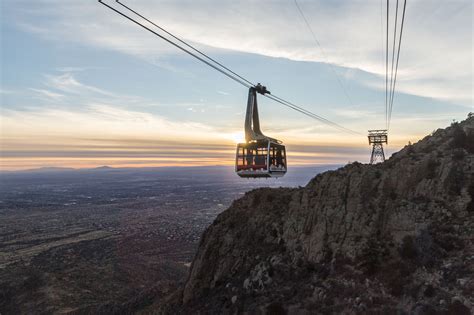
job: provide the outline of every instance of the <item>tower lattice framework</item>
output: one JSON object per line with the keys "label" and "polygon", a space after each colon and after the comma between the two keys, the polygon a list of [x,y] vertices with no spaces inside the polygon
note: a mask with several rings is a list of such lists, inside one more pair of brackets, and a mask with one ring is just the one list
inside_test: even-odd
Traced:
{"label": "tower lattice framework", "polygon": [[370,164],[373,164],[386,161],[385,160],[385,156],[384,152],[383,145],[388,143],[388,139],[387,130],[370,130],[369,129],[368,134],[369,145],[372,145],[372,152],[370,162]]}

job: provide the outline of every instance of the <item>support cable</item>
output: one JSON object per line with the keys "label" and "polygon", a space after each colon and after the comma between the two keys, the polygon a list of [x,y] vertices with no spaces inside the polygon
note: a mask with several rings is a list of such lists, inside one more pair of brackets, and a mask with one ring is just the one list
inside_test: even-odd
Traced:
{"label": "support cable", "polygon": [[313,38],[313,39],[320,49],[323,56],[326,61],[326,62],[330,67],[336,78],[340,86],[349,102],[351,106],[355,106],[354,105],[348,93],[339,76],[333,66],[329,61],[325,52],[322,46],[317,38],[315,33],[297,1],[298,0],[294,0],[295,5],[299,12],[302,18],[311,34]]}
{"label": "support cable", "polygon": [[358,132],[344,127],[323,117],[309,111],[301,107],[272,94],[265,94],[264,96],[277,102],[285,106],[293,109],[297,111],[321,122],[325,124],[329,125],[342,131],[357,135],[362,135],[362,134]]}
{"label": "support cable", "polygon": [[[209,66],[225,75],[236,82],[239,83],[247,88],[256,87],[252,82],[239,75],[207,55],[172,34],[135,11],[127,7],[118,0],[115,1],[128,9],[172,37],[193,50],[198,53],[201,57],[192,52],[146,26],[111,6],[101,0],[97,1],[110,9],[160,38],[179,49],[183,51]],[[303,108],[281,98],[267,92],[267,94],[261,93],[266,97],[272,100],[297,111],[321,122],[327,125],[329,125],[340,130],[354,134],[360,134],[360,133],[344,127],[323,117],[313,113]],[[202,57],[206,58],[207,60],[203,59]]]}
{"label": "support cable", "polygon": [[144,25],[130,17],[116,9],[101,0],[97,0],[102,4],[122,16],[143,28],[181,50],[192,56],[211,67],[225,75],[231,79],[239,83],[248,88],[252,86],[238,78],[224,71],[218,67],[207,61],[195,54],[183,47],[177,44],[165,37],[154,31],[148,27]]}
{"label": "support cable", "polygon": [[[385,51],[384,36],[384,32],[383,15],[384,17],[383,10],[383,6],[384,0],[380,0],[380,23],[381,43],[382,63],[382,65],[385,60],[385,56],[384,49]],[[387,112],[385,114],[387,117]]]}
{"label": "support cable", "polygon": [[388,128],[388,53],[389,25],[389,0],[386,1],[387,4],[386,7],[386,63],[385,84],[385,103],[386,123],[386,128]]}
{"label": "support cable", "polygon": [[116,2],[125,8],[143,19],[156,27],[181,43],[185,45],[204,57],[213,62],[234,75],[244,81],[253,86],[255,86],[255,84],[249,81],[243,77],[233,71],[222,64],[191,45],[186,42],[155,23],[142,15],[128,6],[118,0],[116,0]]}
{"label": "support cable", "polygon": [[390,106],[392,97],[392,92],[393,92],[392,88],[394,76],[394,71],[393,73],[394,68],[395,52],[397,33],[398,12],[399,0],[396,0],[396,4],[395,23],[394,28],[393,43],[392,47],[391,68],[390,76],[389,97],[389,115],[387,121],[387,129],[388,129],[390,117],[391,110]]}
{"label": "support cable", "polygon": [[388,124],[388,128],[389,130],[393,106],[394,99],[395,87],[397,76],[399,61],[400,51],[404,24],[406,8],[406,0],[404,0],[404,4],[402,17],[400,33],[399,40],[398,48],[396,65],[393,85],[391,98],[389,116]]}

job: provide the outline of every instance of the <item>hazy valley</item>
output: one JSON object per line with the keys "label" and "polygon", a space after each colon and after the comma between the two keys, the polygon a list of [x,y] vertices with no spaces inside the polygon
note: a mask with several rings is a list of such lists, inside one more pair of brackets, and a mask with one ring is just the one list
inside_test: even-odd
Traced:
{"label": "hazy valley", "polygon": [[42,313],[78,311],[95,311],[136,299],[138,304],[145,304],[185,280],[192,259],[203,231],[235,199],[252,189],[260,187],[293,187],[305,185],[315,174],[336,166],[317,168],[293,168],[287,177],[277,180],[243,180],[238,178],[231,167],[138,169],[120,169],[102,168],[85,170],[47,169],[2,174],[0,184],[0,298],[0,313],[11,314],[20,311]]}

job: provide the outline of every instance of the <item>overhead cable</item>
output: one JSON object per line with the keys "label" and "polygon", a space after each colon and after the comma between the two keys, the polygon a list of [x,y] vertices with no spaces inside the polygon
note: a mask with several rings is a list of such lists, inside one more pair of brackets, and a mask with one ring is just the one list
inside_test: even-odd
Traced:
{"label": "overhead cable", "polygon": [[390,104],[388,122],[388,130],[390,127],[390,123],[392,114],[393,106],[394,99],[395,87],[397,76],[399,61],[401,44],[403,31],[405,17],[406,7],[406,0],[404,0],[404,4],[401,23],[399,40],[398,47],[397,58],[394,77],[393,87],[392,87]]}
{"label": "overhead cable", "polygon": [[389,31],[389,0],[387,0],[386,3],[386,63],[385,84],[385,103],[386,123],[386,127],[388,130],[388,117],[389,113],[388,109],[389,105],[388,98],[388,51]]}
{"label": "overhead cable", "polygon": [[143,19],[156,27],[181,43],[185,45],[209,60],[213,62],[234,75],[251,85],[254,86],[255,84],[249,81],[243,77],[233,71],[222,64],[201,51],[186,42],[155,23],[142,15],[128,6],[118,0],[115,1],[128,10],[132,12]]}
{"label": "overhead cable", "polygon": [[356,131],[349,129],[329,120],[323,117],[313,113],[301,107],[294,104],[274,95],[270,94],[263,95],[283,105],[293,109],[301,113],[320,121],[321,122],[331,126],[340,130],[346,132],[353,134],[362,135],[362,134]]}
{"label": "overhead cable", "polygon": [[[136,24],[172,45],[183,51],[209,66],[225,75],[236,82],[239,83],[247,88],[256,87],[252,82],[239,75],[222,64],[171,33],[124,4],[117,0],[116,2],[151,24],[194,51],[195,53],[166,37],[162,35],[136,20],[101,0],[97,1],[122,16]],[[306,115],[323,123],[343,131],[355,134],[360,134],[355,131],[344,127],[323,117],[313,113],[303,108],[283,99],[271,94],[262,94],[272,100]]]}
{"label": "overhead cable", "polygon": [[156,32],[132,18],[123,13],[109,5],[101,0],[97,0],[102,4],[115,12],[136,24],[150,32],[174,46],[192,56],[211,67],[225,75],[231,79],[249,88],[252,86],[237,77],[230,74],[224,71],[218,67],[202,58],[190,51]]}
{"label": "overhead cable", "polygon": [[[392,89],[394,74],[393,72],[394,68],[395,52],[397,33],[398,12],[399,0],[396,0],[395,21],[394,20],[395,26],[394,24],[393,41],[392,49],[391,66],[390,76],[389,95],[389,108],[390,108]],[[387,128],[388,130],[389,121],[389,115],[388,118],[386,124],[387,122]],[[389,114],[390,116],[390,111],[389,109]]]}
{"label": "overhead cable", "polygon": [[299,12],[302,18],[311,34],[313,38],[313,39],[320,49],[323,56],[326,62],[330,67],[336,78],[340,86],[349,102],[351,106],[355,106],[354,105],[347,91],[338,74],[331,63],[329,61],[322,46],[317,38],[315,33],[304,13],[297,1],[298,0],[294,0],[295,5]]}

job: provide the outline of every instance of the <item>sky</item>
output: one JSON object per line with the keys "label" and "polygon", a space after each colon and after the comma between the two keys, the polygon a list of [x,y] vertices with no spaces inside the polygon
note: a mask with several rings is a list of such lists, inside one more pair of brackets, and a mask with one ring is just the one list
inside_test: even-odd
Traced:
{"label": "sky", "polygon": [[[44,167],[95,167],[105,165],[116,167],[233,165],[236,143],[243,138],[243,124],[248,92],[245,88],[138,27],[94,0],[1,0],[0,170],[17,170]],[[264,98],[259,98],[260,119],[264,133],[286,143],[289,165],[339,164],[354,161],[367,162],[371,156],[366,134],[369,129],[385,128],[385,68],[383,14],[385,0],[326,1],[322,0],[298,1],[320,45],[315,42],[292,0],[201,0],[123,0],[130,6],[253,82],[261,82],[273,93],[358,133],[344,133]],[[472,26],[473,5],[471,0],[408,0],[407,4],[395,98],[389,133],[388,156],[410,142],[415,142],[437,129],[463,119],[474,110],[473,101]],[[390,2],[393,22],[395,0]],[[120,9],[112,0],[110,4]]]}

